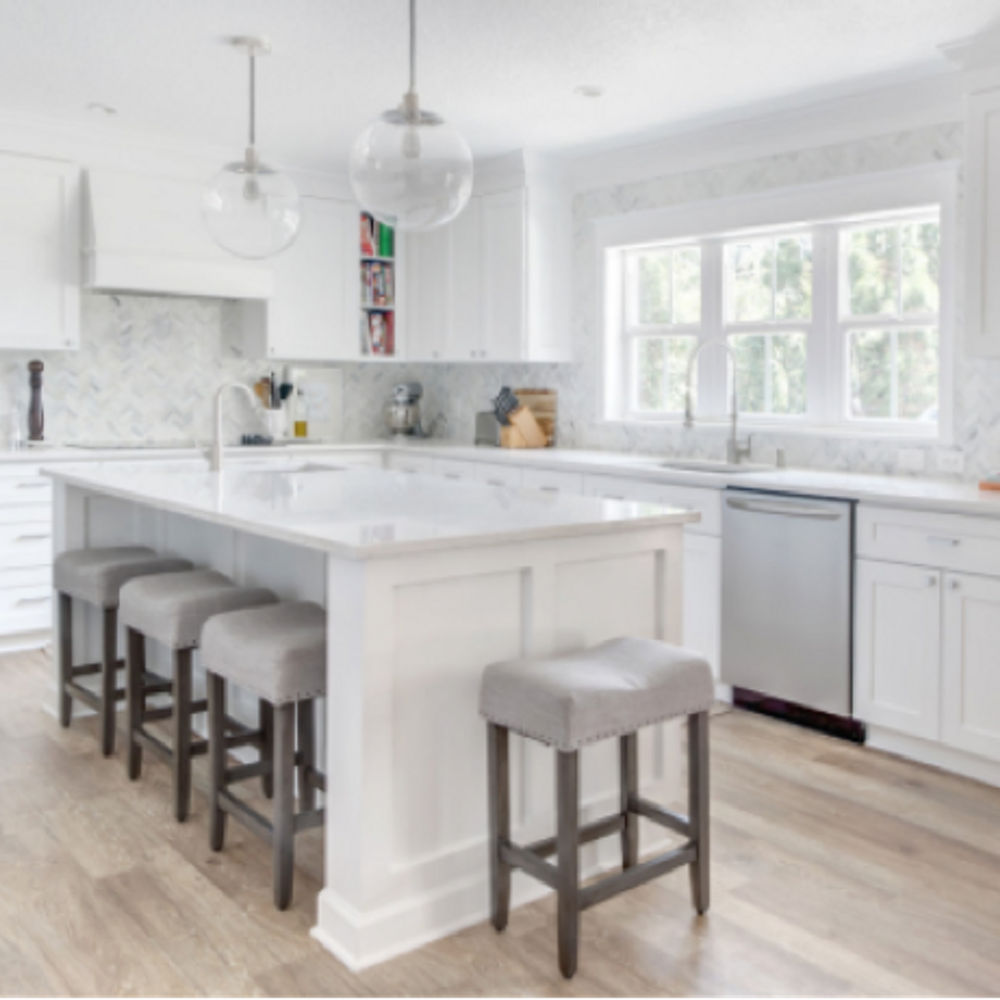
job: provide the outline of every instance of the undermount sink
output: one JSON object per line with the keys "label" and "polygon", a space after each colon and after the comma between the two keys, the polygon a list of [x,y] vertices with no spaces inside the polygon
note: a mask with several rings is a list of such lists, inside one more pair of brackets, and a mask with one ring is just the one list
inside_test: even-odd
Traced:
{"label": "undermount sink", "polygon": [[767,471],[772,467],[759,463],[732,463],[724,461],[705,459],[678,459],[660,462],[660,467],[679,471],[713,473],[720,474],[735,474]]}

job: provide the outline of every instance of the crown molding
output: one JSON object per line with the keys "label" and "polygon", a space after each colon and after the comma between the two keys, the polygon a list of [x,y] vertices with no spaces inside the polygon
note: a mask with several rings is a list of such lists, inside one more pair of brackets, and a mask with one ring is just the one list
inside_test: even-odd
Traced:
{"label": "crown molding", "polygon": [[575,191],[580,192],[811,148],[858,140],[877,135],[963,120],[963,95],[967,88],[962,72],[948,71],[907,82],[883,86],[845,96],[834,97],[782,109],[756,112],[752,108],[722,120],[676,128],[651,140],[638,137],[620,140],[615,148],[579,153],[571,159],[569,168]]}

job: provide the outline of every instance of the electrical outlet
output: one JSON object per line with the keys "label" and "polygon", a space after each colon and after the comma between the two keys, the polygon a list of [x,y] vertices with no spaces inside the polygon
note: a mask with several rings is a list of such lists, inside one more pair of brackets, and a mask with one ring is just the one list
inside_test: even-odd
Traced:
{"label": "electrical outlet", "polygon": [[944,473],[959,475],[964,474],[965,458],[963,451],[952,449],[951,450],[939,451],[936,457],[936,462],[938,470]]}
{"label": "electrical outlet", "polygon": [[926,456],[923,450],[915,448],[908,449],[900,449],[897,454],[897,459],[899,467],[902,471],[909,472],[921,472],[925,470],[926,462]]}

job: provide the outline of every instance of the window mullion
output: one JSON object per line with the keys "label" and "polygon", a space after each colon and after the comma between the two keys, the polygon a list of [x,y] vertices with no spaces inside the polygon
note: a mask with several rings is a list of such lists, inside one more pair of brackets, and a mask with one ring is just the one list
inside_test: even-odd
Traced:
{"label": "window mullion", "polygon": [[[700,341],[722,340],[724,336],[723,319],[723,252],[721,239],[710,239],[702,241],[702,327]],[[726,352],[718,348],[712,348],[704,351],[699,355],[697,377],[698,394],[696,412],[699,417],[714,416],[727,412],[726,395],[727,361]]]}
{"label": "window mullion", "polygon": [[820,225],[813,228],[813,282],[812,315],[807,341],[807,415],[810,421],[820,424],[834,423],[844,414],[844,369],[837,318],[838,312],[838,271],[837,230],[834,226]]}

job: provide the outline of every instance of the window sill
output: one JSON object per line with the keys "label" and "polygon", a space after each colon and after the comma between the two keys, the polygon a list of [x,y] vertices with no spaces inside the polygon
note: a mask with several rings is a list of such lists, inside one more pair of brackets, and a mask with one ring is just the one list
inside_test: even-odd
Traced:
{"label": "window sill", "polygon": [[[938,425],[896,428],[856,426],[844,424],[829,425],[800,422],[788,422],[741,416],[738,423],[738,431],[741,435],[757,433],[779,436],[815,437],[904,443],[908,445],[949,446],[952,442],[941,431]],[[679,415],[668,415],[661,417],[600,418],[599,423],[605,426],[637,427],[650,428],[656,427],[683,430],[683,417]],[[697,418],[691,431],[706,430],[711,431],[728,430],[731,424],[729,418]]]}

